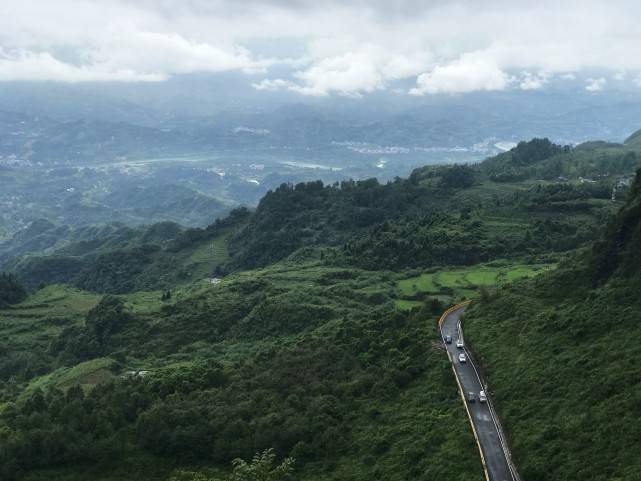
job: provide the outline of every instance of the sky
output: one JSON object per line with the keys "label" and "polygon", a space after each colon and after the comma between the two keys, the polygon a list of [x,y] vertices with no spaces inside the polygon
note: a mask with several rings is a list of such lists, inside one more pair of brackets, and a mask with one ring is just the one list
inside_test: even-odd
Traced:
{"label": "sky", "polygon": [[39,81],[71,83],[88,82],[162,82],[176,76],[203,73],[242,72],[255,91],[288,91],[304,96],[341,96],[358,97],[387,89],[410,97],[485,91],[545,89],[552,81],[580,81],[585,92],[597,92],[622,82],[641,89],[641,4],[638,0],[580,1],[522,1],[486,0],[482,1],[406,0],[341,1],[273,0],[0,0],[0,82]]}

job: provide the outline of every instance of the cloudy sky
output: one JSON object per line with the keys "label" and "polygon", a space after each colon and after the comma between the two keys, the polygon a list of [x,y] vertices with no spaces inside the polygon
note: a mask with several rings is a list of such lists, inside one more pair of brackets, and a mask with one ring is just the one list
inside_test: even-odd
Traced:
{"label": "cloudy sky", "polygon": [[379,0],[371,1],[245,0],[0,0],[0,81],[94,82],[98,81],[161,82],[174,76],[196,73],[244,72],[256,91],[284,90],[312,96],[344,95],[357,96],[391,88],[409,96],[512,89],[543,89],[552,81],[580,79],[585,90],[594,93],[622,80],[641,88],[641,2],[634,0],[585,1],[512,1]]}

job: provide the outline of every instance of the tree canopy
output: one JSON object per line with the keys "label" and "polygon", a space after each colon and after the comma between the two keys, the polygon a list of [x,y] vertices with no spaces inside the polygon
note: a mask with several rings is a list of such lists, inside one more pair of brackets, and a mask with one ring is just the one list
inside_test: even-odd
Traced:
{"label": "tree canopy", "polygon": [[0,273],[0,308],[6,307],[6,306],[18,303],[25,299],[27,294],[25,289],[12,274]]}

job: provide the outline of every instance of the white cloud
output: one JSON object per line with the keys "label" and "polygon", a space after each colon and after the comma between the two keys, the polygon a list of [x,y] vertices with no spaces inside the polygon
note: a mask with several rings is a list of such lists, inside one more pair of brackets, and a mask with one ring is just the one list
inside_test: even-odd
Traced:
{"label": "white cloud", "polygon": [[482,90],[488,91],[495,90],[502,90],[506,88],[510,80],[508,75],[498,67],[494,61],[479,55],[469,54],[445,65],[437,65],[432,71],[419,75],[417,79],[417,86],[409,91],[410,95],[417,95],[434,94],[446,92],[451,93],[463,93]]}
{"label": "white cloud", "polygon": [[605,85],[607,81],[604,77],[601,77],[597,78],[588,78],[586,81],[586,85],[585,90],[586,90],[590,92],[594,92],[602,90]]}
{"label": "white cloud", "polygon": [[247,49],[233,45],[219,46],[187,39],[175,33],[150,32],[124,28],[113,29],[110,36],[100,44],[77,51],[74,60],[62,60],[48,51],[35,51],[22,48],[0,50],[0,80],[53,80],[73,82],[90,81],[157,81],[167,79],[170,75],[198,72],[219,72],[231,70],[242,70],[249,73],[264,72],[266,68],[279,61],[272,59],[254,59]]}
{"label": "white cloud", "polygon": [[267,90],[286,89],[307,95],[324,96],[334,93],[341,95],[356,97],[379,90],[385,89],[390,81],[414,76],[422,72],[429,64],[429,55],[425,52],[400,53],[374,45],[354,45],[354,49],[341,54],[341,47],[350,44],[351,38],[343,38],[337,45],[336,38],[318,40],[311,46],[309,64],[304,69],[293,72],[294,81],[282,79],[266,79],[259,83],[252,84],[257,90]]}
{"label": "white cloud", "polygon": [[282,89],[289,89],[296,86],[293,82],[282,79],[263,79],[262,81],[255,83],[251,84],[254,89],[261,91],[276,91]]}
{"label": "white cloud", "polygon": [[359,96],[364,93],[369,93],[384,88],[384,76],[372,58],[360,52],[348,52],[343,55],[325,58],[315,62],[306,70],[298,72],[294,75],[301,83],[291,88],[292,90],[309,95],[323,96],[333,92],[343,95]]}
{"label": "white cloud", "polygon": [[[0,2],[0,80],[52,80],[73,82],[106,80],[157,81],[182,74],[236,70],[253,74],[264,72],[266,80],[247,79],[259,90],[287,89],[309,95],[360,95],[388,88],[395,80],[417,80],[413,94],[483,90],[544,88],[550,75],[564,79],[597,69],[629,72],[632,79],[641,71],[641,34],[637,19],[641,17],[641,2],[630,0],[566,0],[541,0],[537,2],[486,0],[482,6],[475,0],[404,0],[399,2],[350,0],[316,2],[309,0],[158,0],[22,0]],[[274,65],[282,67],[275,75],[269,71]],[[526,75],[513,72],[547,72]]]}
{"label": "white cloud", "polygon": [[538,74],[532,74],[527,71],[523,72],[519,81],[519,88],[522,90],[537,90],[542,88],[549,80],[550,76],[546,72],[541,72]]}
{"label": "white cloud", "polygon": [[91,54],[90,58],[98,65],[105,65],[116,69],[122,66],[135,66],[139,71],[146,72],[162,71],[171,74],[189,73],[197,71],[216,72],[238,69],[248,69],[263,68],[252,59],[251,54],[247,49],[235,46],[220,46],[188,39],[176,33],[170,33],[142,31],[124,31],[120,30],[114,34],[114,39]]}
{"label": "white cloud", "polygon": [[142,73],[129,69],[110,69],[95,65],[90,67],[82,66],[74,66],[56,59],[46,52],[38,53],[25,52],[23,51],[8,55],[0,51],[0,81],[39,80],[63,80],[69,82],[100,81],[161,81],[167,78],[164,73]]}
{"label": "white cloud", "polygon": [[559,78],[563,80],[574,80],[576,79],[576,75],[574,73],[568,72],[570,73],[566,73],[559,75]]}
{"label": "white cloud", "polygon": [[[162,81],[173,75],[201,72],[213,73],[231,70],[240,70],[250,73],[262,72],[280,60],[255,56],[232,37],[207,37],[192,31],[185,24],[180,28],[172,28],[168,18],[164,18],[152,9],[144,9],[116,0],[106,0],[101,4],[76,0],[52,0],[45,2],[27,0],[0,7],[0,80],[52,80],[68,82],[99,81]],[[181,10],[176,3],[176,15]]]}

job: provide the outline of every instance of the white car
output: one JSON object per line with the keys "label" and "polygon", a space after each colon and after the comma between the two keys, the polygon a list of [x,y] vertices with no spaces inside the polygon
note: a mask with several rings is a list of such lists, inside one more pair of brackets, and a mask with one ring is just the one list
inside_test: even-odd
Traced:
{"label": "white car", "polygon": [[460,353],[458,357],[459,361],[459,362],[464,363],[468,360],[467,359],[465,353]]}
{"label": "white car", "polygon": [[456,347],[460,349],[462,349],[464,346],[463,340],[459,338],[456,342]]}
{"label": "white car", "polygon": [[487,398],[486,394],[484,390],[481,390],[479,393],[478,398],[479,402],[483,403],[487,402]]}

